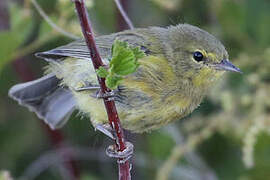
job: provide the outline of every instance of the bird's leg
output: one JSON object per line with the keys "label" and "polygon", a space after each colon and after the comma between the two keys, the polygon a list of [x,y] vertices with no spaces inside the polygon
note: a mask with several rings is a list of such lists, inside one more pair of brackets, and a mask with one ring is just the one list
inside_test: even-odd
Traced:
{"label": "bird's leg", "polygon": [[94,90],[98,90],[101,88],[98,86],[83,86],[85,87],[76,88],[75,91],[78,92],[83,91]]}
{"label": "bird's leg", "polygon": [[108,100],[113,100],[114,96],[114,91],[106,92],[107,93],[102,93],[99,86],[94,86],[90,84],[89,85],[85,85],[81,87],[80,87],[73,89],[77,92],[88,91],[96,90],[96,93],[92,94],[91,96],[95,98],[101,99],[102,98],[108,98]]}
{"label": "bird's leg", "polygon": [[89,82],[85,81],[80,82],[78,83],[76,88],[73,89],[77,92],[85,91],[98,90],[100,89],[100,86],[94,85]]}
{"label": "bird's leg", "polygon": [[118,149],[116,145],[111,145],[106,149],[106,153],[109,157],[118,158],[118,163],[124,163],[131,158],[134,151],[134,147],[133,144],[127,141],[126,142],[126,148],[122,151],[118,151]]}
{"label": "bird's leg", "polygon": [[[118,163],[124,163],[132,157],[134,147],[132,143],[128,142],[126,142],[126,148],[122,151],[118,151],[118,149],[116,145],[110,145],[106,150],[106,154],[110,157],[116,158],[118,159]],[[90,84],[79,88],[76,88],[75,91],[79,92],[81,91],[96,90],[96,93],[92,94],[91,96],[95,98],[106,98],[109,100],[113,100],[115,95],[115,91],[106,92],[106,93],[101,92],[100,87],[98,86],[94,86]],[[98,130],[104,134],[112,139],[117,141],[116,135],[114,130],[113,130],[109,124],[97,124],[95,127],[96,130]]]}

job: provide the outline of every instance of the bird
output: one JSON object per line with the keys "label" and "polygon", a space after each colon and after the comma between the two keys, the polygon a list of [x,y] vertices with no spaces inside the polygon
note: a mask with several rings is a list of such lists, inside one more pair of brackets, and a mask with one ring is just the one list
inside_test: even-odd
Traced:
{"label": "bird", "polygon": [[[218,82],[226,71],[236,72],[241,73],[241,70],[232,64],[229,60],[229,56],[224,46],[219,40],[209,33],[195,26],[187,24],[179,24],[174,26],[160,27],[137,28],[107,35],[97,36],[96,43],[103,62],[109,64],[113,44],[116,40],[125,42],[131,47],[139,47],[146,55],[138,60],[140,65],[136,72],[126,76],[115,91],[113,96],[121,122],[123,128],[132,132],[137,133],[149,132],[153,130],[158,129],[170,123],[183,118],[191,113],[197,108],[211,88]],[[48,62],[45,71],[44,76],[39,79],[32,81],[15,85],[9,90],[9,96],[17,101],[20,105],[25,106],[31,111],[35,112],[40,119],[42,119],[53,129],[61,128],[66,123],[73,112],[78,109],[83,116],[89,117],[91,122],[94,127],[106,127],[108,124],[108,119],[102,98],[97,97],[99,86],[95,70],[93,67],[88,49],[84,40],[81,39],[45,52],[36,53],[36,56],[43,59]]]}

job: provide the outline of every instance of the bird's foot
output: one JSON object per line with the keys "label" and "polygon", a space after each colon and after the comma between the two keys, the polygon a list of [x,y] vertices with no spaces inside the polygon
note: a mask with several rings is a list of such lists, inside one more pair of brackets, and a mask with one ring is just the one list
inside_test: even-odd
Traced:
{"label": "bird's foot", "polygon": [[110,145],[106,150],[106,154],[110,157],[114,158],[118,158],[118,163],[124,163],[132,157],[134,151],[134,147],[132,143],[128,142],[125,143],[126,147],[123,151],[119,151],[118,152],[117,147],[114,143],[114,145]]}
{"label": "bird's foot", "polygon": [[[126,142],[126,147],[123,151],[119,151],[118,152],[117,147],[114,143],[114,145],[110,145],[106,150],[106,153],[109,157],[118,158],[118,163],[124,163],[131,158],[134,151],[134,147],[132,143],[128,142]],[[115,132],[111,127],[109,124],[99,124],[95,126],[95,129],[98,130],[107,136],[114,140],[116,140],[116,137]]]}
{"label": "bird's foot", "polygon": [[108,101],[110,101],[114,100],[115,92],[113,91],[107,92],[105,93],[101,92],[100,88],[94,95],[91,96],[99,99],[107,98]]}
{"label": "bird's foot", "polygon": [[94,85],[88,82],[80,82],[80,84],[79,82],[77,86],[79,86],[73,89],[77,92],[93,90],[99,90],[100,88],[100,86]]}

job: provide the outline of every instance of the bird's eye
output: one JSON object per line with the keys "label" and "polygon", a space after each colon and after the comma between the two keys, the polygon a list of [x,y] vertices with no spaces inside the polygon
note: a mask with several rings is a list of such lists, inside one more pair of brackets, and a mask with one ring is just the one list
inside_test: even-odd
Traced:
{"label": "bird's eye", "polygon": [[202,61],[203,59],[204,58],[202,53],[198,51],[197,51],[193,53],[193,58],[198,62]]}

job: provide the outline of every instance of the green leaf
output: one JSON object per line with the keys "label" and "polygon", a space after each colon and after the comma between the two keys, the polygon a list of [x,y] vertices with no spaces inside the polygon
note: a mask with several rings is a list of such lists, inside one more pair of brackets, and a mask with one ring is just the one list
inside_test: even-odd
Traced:
{"label": "green leaf", "polygon": [[106,85],[109,89],[116,89],[120,83],[123,78],[119,76],[107,76],[105,81]]}
{"label": "green leaf", "polygon": [[100,68],[96,71],[98,76],[102,78],[106,78],[109,74],[109,73],[105,68],[101,66],[102,67],[98,67]]}
{"label": "green leaf", "polygon": [[119,52],[118,48],[119,49],[120,48],[124,48],[124,49],[128,47],[128,46],[127,42],[116,40],[112,46],[112,56]]}
{"label": "green leaf", "polygon": [[116,41],[115,42],[112,49],[112,59],[110,62],[111,71],[116,74],[124,76],[134,72],[138,66],[137,59],[139,57],[143,57],[143,52],[140,51],[139,48],[135,48],[131,49],[132,48],[128,47],[126,42]]}
{"label": "green leaf", "polygon": [[104,67],[100,67],[97,71],[98,76],[104,78],[106,78],[105,82],[108,88],[113,89],[117,88],[124,76],[128,75],[136,71],[139,65],[138,60],[138,59],[143,57],[146,55],[138,48],[140,47],[130,48],[126,42],[124,42],[116,40],[113,45],[112,48],[112,58],[109,65],[109,69],[107,71]]}
{"label": "green leaf", "polygon": [[135,56],[136,60],[137,60],[144,57],[145,55],[146,54],[142,51],[141,51],[139,47],[136,47],[132,49],[133,52]]}

